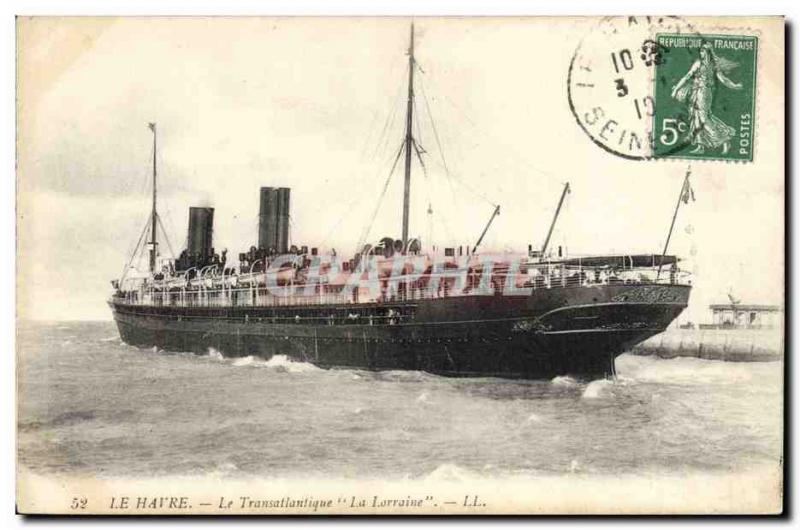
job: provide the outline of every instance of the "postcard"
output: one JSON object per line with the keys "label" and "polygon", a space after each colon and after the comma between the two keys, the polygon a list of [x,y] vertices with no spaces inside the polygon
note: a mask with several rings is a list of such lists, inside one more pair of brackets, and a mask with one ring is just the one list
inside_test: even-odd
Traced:
{"label": "postcard", "polygon": [[17,509],[22,514],[195,515],[780,514],[784,510],[785,104],[785,23],[783,17],[33,17],[17,18]]}

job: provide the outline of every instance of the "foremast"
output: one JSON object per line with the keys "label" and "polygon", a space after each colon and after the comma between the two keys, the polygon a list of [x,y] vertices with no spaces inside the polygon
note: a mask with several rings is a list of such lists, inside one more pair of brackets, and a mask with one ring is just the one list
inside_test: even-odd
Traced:
{"label": "foremast", "polygon": [[405,149],[405,163],[404,186],[402,230],[402,239],[404,247],[408,244],[409,214],[410,202],[411,162],[412,147],[414,149],[413,126],[414,88],[414,69],[415,65],[414,52],[414,26],[412,22],[410,32],[410,41],[408,54],[409,58],[408,90],[407,105]]}
{"label": "foremast", "polygon": [[153,183],[152,190],[152,208],[150,225],[151,229],[151,238],[148,244],[150,245],[149,260],[149,270],[151,274],[155,273],[157,252],[157,162],[157,140],[156,123],[150,123],[148,125],[153,134],[153,149],[152,172]]}

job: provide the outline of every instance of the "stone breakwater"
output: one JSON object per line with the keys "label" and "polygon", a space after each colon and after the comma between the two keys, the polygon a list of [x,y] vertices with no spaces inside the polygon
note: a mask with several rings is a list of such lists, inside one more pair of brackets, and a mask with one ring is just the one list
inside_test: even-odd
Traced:
{"label": "stone breakwater", "polygon": [[630,353],[637,355],[655,355],[663,358],[688,357],[736,362],[762,362],[777,361],[783,359],[784,342],[781,330],[723,329],[670,329],[635,346]]}

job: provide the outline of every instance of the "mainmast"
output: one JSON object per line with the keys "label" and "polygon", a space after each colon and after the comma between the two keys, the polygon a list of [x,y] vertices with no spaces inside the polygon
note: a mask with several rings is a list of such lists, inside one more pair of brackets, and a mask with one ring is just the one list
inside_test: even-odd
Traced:
{"label": "mainmast", "polygon": [[156,154],[157,144],[156,123],[147,124],[153,133],[153,180],[152,199],[151,230],[149,265],[149,269],[151,273],[155,272],[156,265],[157,243],[157,211],[156,207],[157,203],[157,177]]}
{"label": "mainmast", "polygon": [[413,100],[414,96],[413,81],[415,60],[414,59],[414,26],[412,21],[410,32],[409,59],[409,75],[406,126],[405,151],[405,168],[404,189],[403,212],[402,239],[404,246],[408,241],[409,215],[410,191],[411,167],[411,155],[414,141],[412,132],[413,130]]}

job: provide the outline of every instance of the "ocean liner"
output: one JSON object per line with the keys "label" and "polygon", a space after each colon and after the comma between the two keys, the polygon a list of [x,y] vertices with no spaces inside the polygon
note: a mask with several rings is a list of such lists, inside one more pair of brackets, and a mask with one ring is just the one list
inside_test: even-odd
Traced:
{"label": "ocean liner", "polygon": [[[412,155],[422,157],[414,135],[415,85],[414,28],[412,24],[408,54],[408,79],[405,135],[394,163],[405,157],[401,238],[386,237],[373,245],[360,243],[352,257],[324,256],[315,248],[290,244],[290,188],[262,187],[257,243],[238,255],[238,264],[213,248],[213,207],[190,207],[186,247],[177,258],[161,256],[158,233],[167,238],[157,210],[156,124],[149,124],[153,134],[152,209],[133,254],[119,279],[112,281],[114,291],[109,301],[122,341],[135,346],[204,353],[214,349],[229,357],[280,355],[326,368],[343,367],[370,370],[417,370],[448,376],[536,379],[565,375],[589,379],[614,375],[616,357],[636,344],[664,330],[687,305],[691,286],[688,274],[678,268],[679,258],[667,254],[669,236],[662,252],[650,254],[570,257],[549,250],[551,235],[570,185],[565,185],[543,246],[516,255],[483,253],[478,249],[500,207],[496,207],[475,246],[435,249],[408,235]],[[147,271],[136,272],[132,264],[136,255],[149,255]],[[670,236],[681,200],[689,189],[687,174],[670,227]]]}

